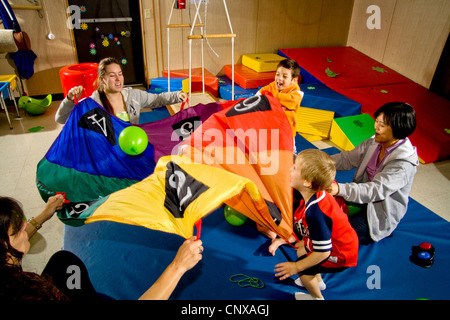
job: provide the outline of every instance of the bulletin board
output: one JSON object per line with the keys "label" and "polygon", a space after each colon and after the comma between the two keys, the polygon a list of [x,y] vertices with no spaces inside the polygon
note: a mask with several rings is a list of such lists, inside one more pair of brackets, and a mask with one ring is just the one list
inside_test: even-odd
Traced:
{"label": "bulletin board", "polygon": [[[77,6],[79,9],[79,21],[72,20],[74,34],[79,63],[94,62],[98,62],[102,59],[108,57],[114,57],[121,63],[125,79],[125,84],[141,84],[145,83],[144,61],[143,58],[139,1],[121,0],[68,0],[69,6]],[[72,10],[71,14],[74,18],[77,13]]]}

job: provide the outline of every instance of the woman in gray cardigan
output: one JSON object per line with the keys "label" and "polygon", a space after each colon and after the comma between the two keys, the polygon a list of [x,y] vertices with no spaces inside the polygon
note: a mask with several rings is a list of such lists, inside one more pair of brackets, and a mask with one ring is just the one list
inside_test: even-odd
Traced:
{"label": "woman in gray cardigan", "polygon": [[342,171],[357,168],[352,183],[333,183],[329,190],[330,194],[340,196],[345,200],[361,205],[363,209],[358,213],[349,217],[350,222],[356,231],[361,244],[368,244],[374,241],[378,241],[390,235],[406,213],[410,193],[414,177],[419,163],[416,149],[407,137],[412,134],[416,126],[415,110],[408,104],[399,102],[390,102],[380,107],[375,113],[375,135],[363,142],[351,151],[345,151],[332,156],[336,163],[336,169]]}
{"label": "woman in gray cardigan", "polygon": [[[152,94],[138,89],[124,88],[124,78],[120,64],[115,58],[106,58],[100,61],[98,68],[98,77],[97,81],[98,89],[92,93],[91,98],[102,106],[110,113],[125,121],[135,124],[139,124],[140,108],[156,108],[172,104],[187,100],[187,94],[181,91],[173,92],[167,92],[159,94]],[[79,99],[84,89],[81,85],[70,89],[67,95],[60,104],[55,116],[55,121],[59,123],[64,124],[70,115],[75,105],[74,101],[75,97]]]}

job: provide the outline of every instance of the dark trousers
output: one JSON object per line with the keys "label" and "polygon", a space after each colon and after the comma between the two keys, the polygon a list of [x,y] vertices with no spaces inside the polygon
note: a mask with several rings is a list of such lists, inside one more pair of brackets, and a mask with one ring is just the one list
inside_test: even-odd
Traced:
{"label": "dark trousers", "polygon": [[70,252],[62,250],[57,252],[51,257],[41,275],[46,275],[51,277],[55,286],[61,291],[71,300],[77,301],[84,300],[99,300],[99,297],[91,283],[87,270],[84,264],[77,256]]}
{"label": "dark trousers", "polygon": [[366,208],[362,208],[364,209],[355,214],[348,217],[350,223],[353,228],[356,232],[359,240],[359,243],[363,245],[368,245],[373,242],[373,241],[370,235],[368,222],[367,217],[367,213]]}

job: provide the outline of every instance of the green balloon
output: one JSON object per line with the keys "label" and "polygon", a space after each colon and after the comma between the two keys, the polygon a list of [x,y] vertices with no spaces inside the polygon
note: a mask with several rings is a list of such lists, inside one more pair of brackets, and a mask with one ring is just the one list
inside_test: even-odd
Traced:
{"label": "green balloon", "polygon": [[240,226],[244,224],[247,219],[247,217],[239,212],[232,208],[227,205],[225,205],[224,211],[224,215],[227,222],[231,225],[236,226]]}
{"label": "green balloon", "polygon": [[148,145],[148,137],[145,131],[139,127],[135,126],[131,126],[126,128],[120,133],[119,138],[119,145],[123,152],[129,155],[138,155],[145,151]]}

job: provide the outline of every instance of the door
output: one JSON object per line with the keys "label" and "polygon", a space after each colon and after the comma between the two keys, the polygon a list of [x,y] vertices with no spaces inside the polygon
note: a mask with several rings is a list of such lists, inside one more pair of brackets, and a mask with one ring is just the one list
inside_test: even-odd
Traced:
{"label": "door", "polygon": [[108,57],[115,57],[122,65],[126,85],[136,84],[145,84],[145,78],[141,31],[139,1],[133,0],[68,0],[69,6],[78,6],[80,18],[79,22],[73,30],[77,49],[79,63],[92,62],[98,62],[102,59]]}

